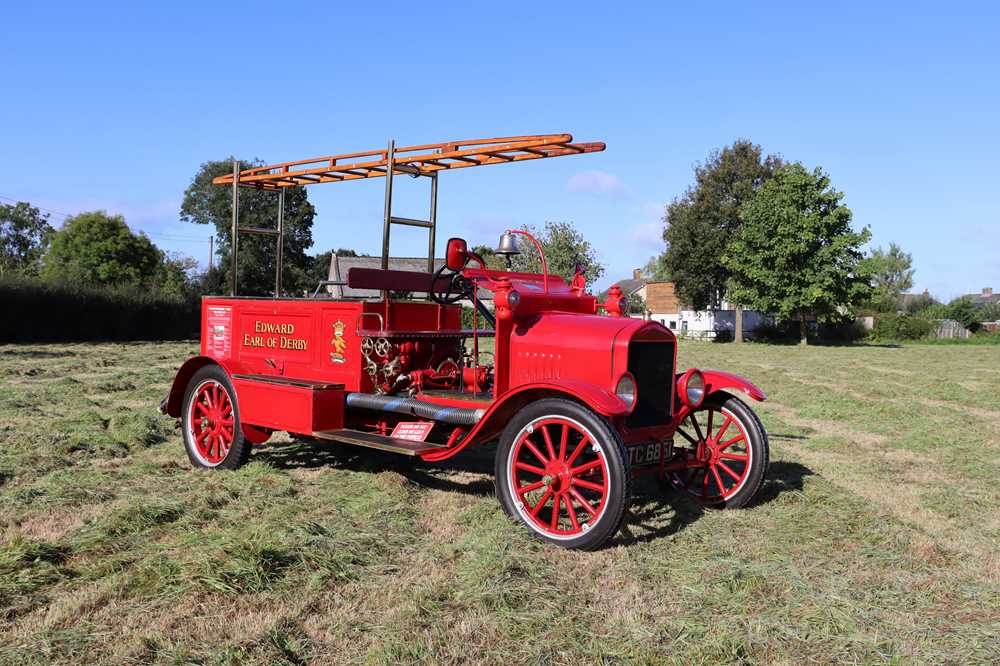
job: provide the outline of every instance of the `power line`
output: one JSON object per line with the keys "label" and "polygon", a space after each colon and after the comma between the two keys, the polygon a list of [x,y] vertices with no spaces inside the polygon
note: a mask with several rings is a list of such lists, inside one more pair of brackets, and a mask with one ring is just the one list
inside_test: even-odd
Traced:
{"label": "power line", "polygon": [[65,218],[71,217],[71,215],[60,211],[58,211],[40,206],[33,205],[26,201],[5,196],[0,195],[0,199],[2,199],[16,203],[27,203],[40,210],[56,215],[61,216]]}
{"label": "power line", "polygon": [[[148,236],[176,242],[197,242],[201,243],[208,242],[207,238],[203,237],[189,236],[155,232],[150,232],[140,229],[138,231]],[[40,206],[34,205],[29,202],[23,200],[10,197],[4,195],[0,195],[0,199],[16,203],[27,203],[38,209],[51,214],[65,218],[73,217],[73,215],[60,211]]]}

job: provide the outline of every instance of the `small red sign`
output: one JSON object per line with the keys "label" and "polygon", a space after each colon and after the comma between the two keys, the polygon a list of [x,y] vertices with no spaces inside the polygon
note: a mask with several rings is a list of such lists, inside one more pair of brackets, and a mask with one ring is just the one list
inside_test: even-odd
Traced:
{"label": "small red sign", "polygon": [[434,422],[400,422],[395,427],[391,435],[393,438],[406,440],[423,442],[426,438],[434,426]]}

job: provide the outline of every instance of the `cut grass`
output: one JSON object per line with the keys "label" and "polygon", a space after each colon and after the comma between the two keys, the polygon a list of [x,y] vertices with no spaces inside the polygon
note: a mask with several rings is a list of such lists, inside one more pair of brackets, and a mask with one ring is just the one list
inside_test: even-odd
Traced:
{"label": "cut grass", "polygon": [[0,346],[0,663],[447,663],[643,663],[858,662],[991,663],[1000,659],[1000,523],[997,475],[1000,470],[1000,348],[982,346],[810,347],[681,343],[681,366],[715,367],[746,374],[772,397],[757,407],[771,436],[773,465],[758,502],[742,512],[709,511],[648,481],[639,484],[622,536],[597,553],[566,552],[540,544],[503,516],[492,493],[492,446],[439,466],[348,447],[282,440],[256,448],[249,465],[233,473],[191,470],[173,423],[155,412],[179,362],[196,348],[193,343]]}

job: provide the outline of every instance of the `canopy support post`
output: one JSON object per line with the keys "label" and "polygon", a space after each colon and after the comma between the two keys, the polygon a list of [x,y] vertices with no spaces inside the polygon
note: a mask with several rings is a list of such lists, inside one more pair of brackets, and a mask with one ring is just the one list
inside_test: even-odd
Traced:
{"label": "canopy support post", "polygon": [[283,259],[283,240],[284,218],[285,196],[286,188],[282,187],[279,192],[277,230],[277,244],[276,267],[275,290],[275,298],[280,298],[282,285]]}
{"label": "canopy support post", "polygon": [[394,170],[394,140],[390,140],[388,146],[386,157],[386,178],[384,212],[384,224],[381,263],[381,269],[386,270],[389,266],[389,249],[391,222],[393,174]]}
{"label": "canopy support post", "polygon": [[237,269],[238,247],[238,215],[239,193],[239,161],[234,159],[233,164],[232,216],[231,245],[231,296],[235,297],[237,294]]}
{"label": "canopy support post", "polygon": [[438,184],[438,174],[435,172],[430,175],[431,183],[431,195],[429,221],[430,223],[429,229],[428,272],[432,274],[435,270],[434,263],[435,255],[436,233],[437,202]]}

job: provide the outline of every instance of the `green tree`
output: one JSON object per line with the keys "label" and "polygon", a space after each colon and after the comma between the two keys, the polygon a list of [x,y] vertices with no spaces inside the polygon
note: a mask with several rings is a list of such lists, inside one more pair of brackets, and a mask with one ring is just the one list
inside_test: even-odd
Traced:
{"label": "green tree", "polygon": [[0,277],[13,271],[31,274],[37,271],[38,263],[54,230],[48,223],[48,216],[26,202],[19,202],[12,205],[0,203]]}
{"label": "green tree", "polygon": [[762,147],[742,138],[733,144],[711,154],[705,162],[695,167],[695,183],[682,195],[667,205],[663,221],[665,225],[663,237],[668,247],[661,259],[662,272],[672,278],[681,301],[698,309],[717,307],[725,296],[731,272],[721,259],[731,238],[739,231],[742,222],[740,210],[783,163],[779,157],[772,155],[763,156]]}
{"label": "green tree", "polygon": [[959,322],[966,328],[974,332],[978,329],[982,320],[980,311],[968,297],[961,297],[953,300],[948,304],[946,312],[946,317]]}
{"label": "green tree", "polygon": [[979,307],[978,313],[979,323],[983,322],[1000,321],[1000,303],[992,302]]}
{"label": "green tree", "polygon": [[[542,231],[526,224],[523,229],[533,234],[539,241],[545,254],[550,274],[561,276],[568,281],[573,277],[577,265],[582,266],[588,283],[592,283],[604,273],[604,267],[597,259],[596,252],[589,242],[569,222],[546,222]],[[541,263],[534,245],[526,238],[518,237],[521,254],[514,257],[512,264],[515,271],[530,272],[541,272]],[[483,257],[485,261],[490,261],[487,257]]]}
{"label": "green tree", "polygon": [[645,300],[639,292],[635,292],[628,297],[629,309],[629,313],[646,316],[645,315],[649,309]]}
{"label": "green tree", "polygon": [[851,227],[852,211],[840,203],[843,194],[830,188],[830,179],[818,168],[810,172],[798,162],[781,168],[741,210],[743,225],[723,256],[723,263],[731,271],[730,292],[736,301],[746,306],[775,314],[780,319],[799,319],[801,344],[807,344],[807,320],[811,314],[822,320],[835,320],[848,309],[870,297],[871,287],[861,248],[871,235],[867,228],[857,233]]}
{"label": "green tree", "polygon": [[666,281],[671,278],[660,256],[652,256],[641,270],[643,278],[648,281]]}
{"label": "green tree", "polygon": [[[213,184],[211,179],[233,172],[233,159],[203,163],[185,192],[179,218],[185,222],[215,225],[220,272],[229,277],[231,257],[232,188]],[[312,257],[305,253],[312,244],[312,227],[315,211],[303,187],[290,187],[285,189],[283,268],[282,283],[284,291],[295,292],[313,287]],[[238,282],[240,294],[261,295],[273,293],[277,253],[275,237],[256,234],[241,234],[239,238]],[[239,226],[265,228],[277,228],[278,193],[244,188],[240,191]],[[240,170],[260,166],[261,162],[240,162]]]}
{"label": "green tree", "polygon": [[193,276],[199,262],[191,257],[171,252],[161,253],[161,262],[155,280],[155,286],[157,290],[166,295],[178,297],[187,297],[196,293],[196,282]]}
{"label": "green tree", "polygon": [[895,312],[902,308],[902,293],[912,287],[914,271],[912,267],[912,256],[895,243],[890,243],[889,250],[884,250],[880,247],[872,251],[865,261],[871,276],[874,289],[872,303],[877,312]]}
{"label": "green tree", "polygon": [[471,248],[471,252],[482,258],[489,268],[497,270],[506,270],[506,264],[503,258],[495,252],[494,248],[488,245],[478,245]]}
{"label": "green tree", "polygon": [[46,278],[92,285],[150,286],[155,285],[164,256],[144,234],[133,234],[121,215],[108,215],[105,211],[85,212],[69,218],[52,237],[51,243],[43,259],[42,275]]}

